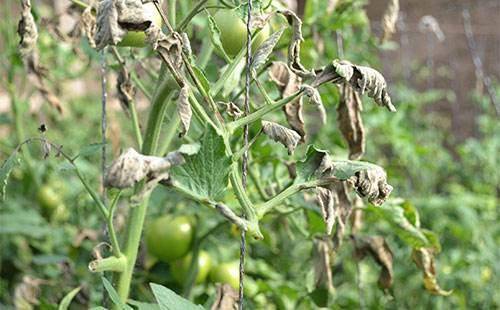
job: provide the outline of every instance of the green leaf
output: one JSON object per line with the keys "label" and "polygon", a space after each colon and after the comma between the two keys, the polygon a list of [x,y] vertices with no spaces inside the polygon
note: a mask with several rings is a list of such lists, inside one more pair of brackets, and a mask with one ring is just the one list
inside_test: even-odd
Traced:
{"label": "green leaf", "polygon": [[282,28],[273,34],[263,42],[260,46],[255,52],[252,58],[252,62],[251,67],[252,70],[256,70],[267,61],[274,48],[278,42],[285,28]]}
{"label": "green leaf", "polygon": [[382,169],[382,168],[374,164],[368,162],[360,161],[356,161],[345,160],[341,161],[333,161],[334,168],[333,175],[337,178],[341,180],[346,180],[353,176],[358,172],[363,170],[378,169]]}
{"label": "green leaf", "polygon": [[[234,69],[228,77],[225,82],[223,88],[222,94],[225,98],[226,97],[233,91],[237,88],[243,75],[243,71],[245,67],[246,63],[244,58],[241,58]],[[231,64],[228,64],[220,71],[225,72]]]}
{"label": "green leaf", "polygon": [[161,310],[175,310],[179,309],[186,310],[199,310],[204,309],[202,306],[193,304],[188,300],[178,295],[173,291],[163,286],[154,283],[150,283],[150,286],[157,301],[159,305]]}
{"label": "green leaf", "polygon": [[368,206],[366,210],[372,212],[380,217],[384,219],[391,225],[398,237],[413,248],[418,248],[431,246],[431,242],[427,239],[425,234],[419,228],[415,227],[405,215],[405,211],[402,207],[390,203],[386,203],[386,204],[378,207]]}
{"label": "green leaf", "polygon": [[2,202],[5,198],[5,191],[8,180],[8,179],[13,168],[19,164],[20,160],[18,156],[18,152],[17,150],[12,153],[2,165],[0,169],[0,199]]}
{"label": "green leaf", "polygon": [[296,170],[297,173],[296,182],[304,182],[309,181],[316,178],[316,172],[320,166],[323,160],[329,156],[328,152],[324,150],[318,149],[312,145],[307,148],[305,159],[302,161],[297,162],[297,166]]}
{"label": "green leaf", "polygon": [[201,84],[201,85],[204,90],[204,91],[208,93],[210,89],[210,83],[207,78],[203,70],[201,69],[197,66],[193,64],[192,66],[194,74]]}
{"label": "green leaf", "polygon": [[228,175],[230,170],[231,160],[226,154],[223,140],[212,128],[208,128],[200,142],[200,149],[197,154],[185,157],[185,164],[174,167],[171,171],[171,176],[177,187],[190,192],[203,199],[214,200],[218,200],[225,192],[228,182]]}
{"label": "green leaf", "polygon": [[109,281],[104,277],[102,277],[103,284],[108,294],[114,305],[115,305],[121,309],[129,309],[131,310],[134,309],[129,306],[124,304],[120,299],[120,298],[118,294]]}
{"label": "green leaf", "polygon": [[221,32],[216,23],[213,17],[207,12],[208,18],[208,22],[210,33],[210,38],[216,49],[218,49],[222,54],[226,61],[230,62],[230,58],[225,51],[222,44],[221,37]]}
{"label": "green leaf", "polygon": [[33,210],[28,210],[16,209],[11,212],[4,212],[0,213],[0,235],[23,235],[28,236],[34,238],[42,238],[50,232],[50,227],[46,224],[44,219],[36,212]]}
{"label": "green leaf", "polygon": [[64,297],[61,301],[58,307],[58,310],[64,310],[68,309],[69,306],[74,297],[76,296],[81,289],[81,287],[79,286],[72,290],[67,294]]}
{"label": "green leaf", "polygon": [[160,309],[160,306],[158,304],[154,303],[150,303],[142,302],[134,300],[129,299],[127,303],[135,307],[139,310],[156,310]]}

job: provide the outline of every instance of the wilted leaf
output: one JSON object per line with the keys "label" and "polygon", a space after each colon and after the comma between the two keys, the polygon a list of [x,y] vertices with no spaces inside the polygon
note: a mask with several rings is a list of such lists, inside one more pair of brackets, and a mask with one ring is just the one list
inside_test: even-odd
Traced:
{"label": "wilted leaf", "polygon": [[341,95],[339,104],[337,108],[337,114],[338,126],[343,136],[348,143],[349,149],[349,159],[354,160],[361,158],[364,153],[365,147],[365,140],[363,123],[361,118],[362,104],[359,95],[347,83],[343,83],[340,96]]}
{"label": "wilted leaf", "polygon": [[266,135],[275,141],[280,143],[284,145],[288,150],[288,154],[293,154],[296,147],[301,138],[299,134],[293,130],[290,129],[273,122],[262,121],[262,125],[263,131]]}
{"label": "wilted leaf", "polygon": [[30,0],[22,0],[21,3],[22,7],[21,18],[18,25],[18,33],[21,38],[19,45],[19,52],[23,58],[32,57],[33,54],[36,53],[36,46],[38,35],[38,31],[32,14],[31,13],[31,5]]}
{"label": "wilted leaf", "polygon": [[171,152],[164,157],[150,156],[140,154],[132,148],[129,148],[116,159],[112,162],[111,166],[107,169],[105,176],[105,187],[124,188],[131,187],[138,182],[147,178],[151,178],[170,168],[184,163],[184,158],[181,152],[177,151]]}
{"label": "wilted leaf", "polygon": [[232,102],[227,102],[229,103],[225,103],[226,107],[226,111],[228,114],[230,116],[236,119],[237,118],[241,117],[243,114],[243,113],[239,107],[234,103]]}
{"label": "wilted leaf", "polygon": [[14,290],[14,304],[17,309],[33,309],[35,305],[39,305],[40,301],[38,299],[41,291],[40,286],[42,284],[46,284],[47,281],[45,280],[34,278],[30,276],[24,275],[22,281],[22,282],[17,285]]}
{"label": "wilted leaf", "polygon": [[180,120],[181,128],[180,132],[179,137],[183,137],[189,129],[191,121],[192,113],[191,106],[189,102],[189,87],[185,86],[181,88],[179,95],[177,109],[178,116]]}
{"label": "wilted leaf", "polygon": [[171,173],[172,181],[178,186],[199,196],[200,198],[217,200],[225,192],[227,185],[231,162],[225,151],[224,141],[214,130],[209,127],[200,142],[200,150],[196,155],[185,157],[186,163],[180,166],[171,169]]}
{"label": "wilted leaf", "polygon": [[96,44],[94,39],[97,27],[96,26],[96,18],[92,12],[92,10],[95,10],[95,1],[90,1],[89,6],[85,8],[80,17],[79,26],[80,30],[85,36],[88,40],[91,47],[96,48]]}
{"label": "wilted leaf", "polygon": [[162,32],[160,28],[153,24],[152,24],[144,31],[146,35],[146,41],[151,44],[153,49],[157,51],[163,58],[169,60],[175,67],[180,68],[183,62],[182,58],[183,44],[183,40],[181,36],[178,32],[172,32],[166,35]]}
{"label": "wilted leaf", "polygon": [[134,84],[132,83],[130,74],[125,66],[122,66],[119,72],[117,79],[117,86],[118,98],[123,109],[125,111],[128,113],[130,105],[134,98],[136,91]]}
{"label": "wilted leaf", "polygon": [[282,33],[283,33],[284,29],[280,29],[264,41],[255,52],[252,58],[251,69],[255,71],[256,70],[267,61],[269,56],[272,52],[275,46],[281,37]]}
{"label": "wilted leaf", "polygon": [[333,291],[333,284],[331,266],[332,265],[331,258],[333,251],[331,242],[327,236],[323,238],[314,238],[314,251],[313,256],[314,262],[315,288],[324,288],[328,291]]}
{"label": "wilted leaf", "polygon": [[389,0],[388,5],[385,11],[384,15],[382,19],[383,31],[382,42],[388,41],[395,32],[396,28],[396,22],[398,18],[399,10],[399,0]]}
{"label": "wilted leaf", "polygon": [[96,19],[96,30],[94,38],[97,49],[101,49],[108,45],[115,45],[120,42],[127,32],[128,30],[137,31],[145,31],[152,23],[151,17],[146,15],[141,0],[103,0],[98,4]]}
{"label": "wilted leaf", "polygon": [[334,208],[335,204],[335,198],[336,200],[335,194],[332,190],[322,187],[317,187],[316,192],[317,202],[321,209],[321,212],[326,225],[326,232],[329,236],[332,231],[336,216]]}
{"label": "wilted leaf", "polygon": [[354,65],[345,60],[335,60],[325,68],[316,78],[312,84],[313,87],[317,87],[322,84],[328,82],[332,82],[338,84],[348,82],[354,89],[362,94],[366,92],[369,97],[373,98],[378,105],[385,106],[390,111],[394,112],[396,110],[387,91],[387,85],[383,76],[377,71],[371,68],[362,66]]}
{"label": "wilted leaf", "polygon": [[292,38],[289,45],[288,52],[288,65],[291,70],[296,74],[301,77],[311,77],[315,75],[313,71],[309,71],[301,64],[300,57],[300,48],[301,42],[305,40],[302,35],[302,22],[298,16],[292,11],[288,10],[283,10],[278,12],[285,16],[288,20],[289,24],[293,26],[293,33]]}
{"label": "wilted leaf", "polygon": [[233,310],[237,308],[237,304],[239,297],[238,292],[234,289],[228,284],[217,284],[215,300],[210,309],[213,310]]}
{"label": "wilted leaf", "polygon": [[0,168],[0,195],[2,202],[5,198],[5,194],[6,194],[5,190],[8,182],[8,179],[13,168],[19,164],[20,160],[18,156],[18,150],[15,150],[6,160],[2,165]]}
{"label": "wilted leaf", "polygon": [[318,149],[311,145],[307,148],[305,159],[302,161],[297,162],[296,168],[296,172],[297,176],[294,182],[300,183],[309,181],[313,179],[320,178],[327,174],[333,166],[331,166],[331,161],[329,155],[327,151]]}
{"label": "wilted leaf", "polygon": [[435,266],[434,254],[432,249],[426,248],[419,248],[413,250],[412,254],[412,258],[418,268],[422,270],[424,278],[424,286],[426,290],[433,294],[438,295],[446,296],[450,295],[454,291],[446,291],[442,289],[437,282]]}
{"label": "wilted leaf", "polygon": [[357,259],[363,259],[366,255],[370,255],[382,268],[378,281],[379,286],[384,289],[387,289],[391,287],[393,282],[393,254],[384,238],[380,236],[360,237],[354,236],[353,238],[355,246],[355,255]]}
{"label": "wilted leaf", "polygon": [[[269,72],[270,79],[277,84],[281,91],[282,97],[287,97],[298,91],[301,85],[301,78],[291,71],[285,63],[281,62],[273,62]],[[302,112],[303,108],[302,95],[291,102],[286,104],[283,108],[288,123],[294,131],[295,130],[301,137],[301,142],[304,142],[306,134],[305,132],[304,121]]]}
{"label": "wilted leaf", "polygon": [[334,237],[333,239],[334,243],[334,249],[338,250],[343,240],[345,233],[347,223],[352,211],[352,203],[348,195],[348,191],[346,182],[337,182],[332,183],[329,187],[334,195],[335,200],[335,213],[337,220],[337,225]]}
{"label": "wilted leaf", "polygon": [[321,121],[323,125],[326,124],[326,120],[327,116],[326,111],[322,102],[321,97],[317,89],[308,85],[303,85],[304,93],[305,95],[309,97],[311,103],[316,106],[317,109],[320,114]]}

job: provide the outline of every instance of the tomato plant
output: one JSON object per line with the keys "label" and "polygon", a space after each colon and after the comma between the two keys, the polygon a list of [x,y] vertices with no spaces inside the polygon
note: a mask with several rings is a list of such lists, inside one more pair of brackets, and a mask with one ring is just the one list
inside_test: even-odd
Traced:
{"label": "tomato plant", "polygon": [[[193,255],[192,253],[188,253],[188,254],[179,260],[175,261],[171,265],[172,274],[175,280],[180,284],[184,284],[189,273]],[[195,279],[195,284],[199,284],[205,281],[209,273],[212,266],[212,260],[208,252],[204,251],[199,251],[197,258],[197,266],[196,264],[197,271],[197,275]]]}
{"label": "tomato plant", "polygon": [[[126,34],[118,44],[119,46],[128,47],[146,47],[146,34],[142,31],[135,31],[129,30]],[[152,20],[154,25],[158,27],[162,27],[162,19],[153,2],[149,2],[144,4],[143,5],[144,9],[144,13],[148,19]]]}
{"label": "tomato plant", "polygon": [[170,262],[182,257],[187,254],[192,245],[194,229],[192,221],[190,218],[184,216],[174,217],[167,215],[155,219],[147,229],[146,234],[146,242],[148,250],[152,255],[165,262]]}
{"label": "tomato plant", "polygon": [[237,289],[239,285],[239,263],[240,262],[236,261],[221,263],[212,268],[210,275],[210,279],[212,282],[219,283],[228,284],[234,288]]}

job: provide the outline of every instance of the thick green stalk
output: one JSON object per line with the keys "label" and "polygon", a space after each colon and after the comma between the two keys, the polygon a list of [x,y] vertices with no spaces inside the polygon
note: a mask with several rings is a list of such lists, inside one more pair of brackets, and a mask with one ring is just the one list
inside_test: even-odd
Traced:
{"label": "thick green stalk", "polygon": [[[123,249],[123,253],[126,257],[127,263],[124,271],[118,274],[118,286],[117,290],[120,298],[124,303],[128,299],[133,272],[136,260],[147,210],[150,195],[146,194],[139,205],[131,207],[127,223],[127,232],[125,242]],[[165,78],[157,89],[149,116],[145,138],[142,149],[142,154],[151,155],[156,153],[158,138],[162,122],[165,115],[166,105],[171,101],[166,99],[171,90]],[[135,192],[138,193],[142,190],[145,184],[142,182],[136,186]]]}

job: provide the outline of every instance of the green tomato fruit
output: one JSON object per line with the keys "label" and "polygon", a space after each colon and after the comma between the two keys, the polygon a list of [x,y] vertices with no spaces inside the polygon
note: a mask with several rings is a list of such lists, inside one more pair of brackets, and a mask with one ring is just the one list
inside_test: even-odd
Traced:
{"label": "green tomato fruit", "polygon": [[52,187],[48,185],[42,185],[44,186],[40,187],[37,193],[36,197],[39,204],[44,210],[51,211],[57,208],[62,202],[60,197]]}
{"label": "green tomato fruit", "polygon": [[[233,57],[239,53],[241,49],[246,46],[247,36],[246,25],[234,10],[219,10],[214,16],[215,21],[220,31],[221,42],[225,52],[229,55]],[[257,48],[270,36],[270,28],[267,24],[257,35],[252,45],[252,50]]]}
{"label": "green tomato fruit", "polygon": [[[171,266],[171,271],[174,278],[180,285],[184,284],[188,275],[192,259],[192,253],[190,253],[183,258],[174,262]],[[206,279],[210,271],[212,264],[211,258],[208,253],[204,251],[200,251],[198,255],[198,273],[196,277],[195,282],[197,284],[203,283]]]}
{"label": "green tomato fruit", "polygon": [[[126,35],[123,38],[118,44],[118,46],[133,47],[144,47],[146,44],[145,38],[146,39],[145,33],[142,31],[128,31]],[[158,27],[162,27],[162,19],[155,6],[151,1],[147,3],[143,4],[144,8],[144,12],[148,19],[152,20],[154,25]]]}
{"label": "green tomato fruit", "polygon": [[193,225],[191,219],[185,216],[174,217],[166,215],[155,220],[148,228],[146,234],[146,242],[149,253],[155,256],[160,260],[166,262],[170,262],[185,256],[191,247],[193,239]]}
{"label": "green tomato fruit", "polygon": [[218,265],[211,270],[210,275],[210,280],[215,283],[221,283],[228,284],[235,289],[239,289],[239,264],[238,260],[233,262],[223,263]]}

